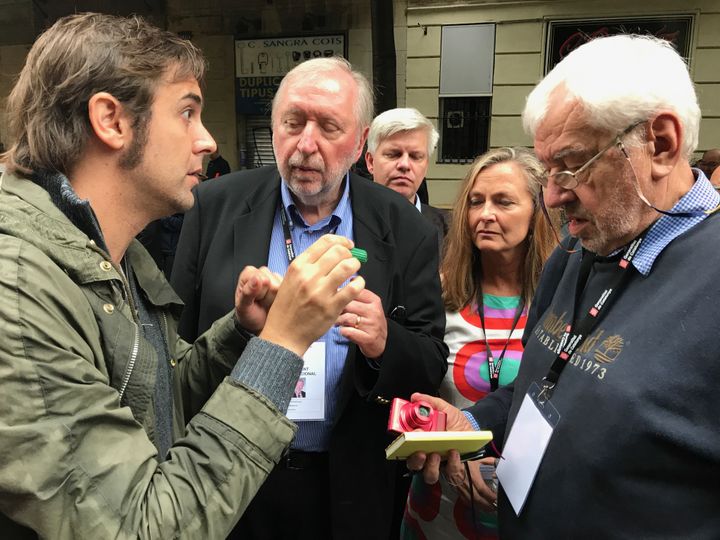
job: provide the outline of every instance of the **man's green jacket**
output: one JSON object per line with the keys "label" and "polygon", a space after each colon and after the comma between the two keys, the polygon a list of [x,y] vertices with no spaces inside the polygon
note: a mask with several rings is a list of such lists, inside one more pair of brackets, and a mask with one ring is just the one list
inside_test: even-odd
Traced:
{"label": "man's green jacket", "polygon": [[173,444],[168,455],[159,459],[154,441],[155,418],[154,391],[158,357],[154,348],[143,338],[137,313],[122,269],[111,262],[109,255],[68,219],[43,188],[32,181],[5,174],[0,191],[0,537],[9,538],[107,539],[112,538],[225,538],[292,438],[295,428],[269,398],[227,376],[238,360],[276,358],[289,352],[258,339],[247,341],[235,327],[231,314],[223,318],[191,346],[178,339],[174,328],[182,305],[142,245],[134,241],[126,255],[147,302],[159,314],[172,370]]}

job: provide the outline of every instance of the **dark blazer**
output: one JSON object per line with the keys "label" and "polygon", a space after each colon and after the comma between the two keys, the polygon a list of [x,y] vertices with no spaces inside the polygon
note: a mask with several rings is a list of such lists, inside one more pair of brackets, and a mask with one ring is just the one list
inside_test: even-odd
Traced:
{"label": "dark blazer", "polygon": [[[366,287],[380,297],[388,319],[387,345],[378,369],[372,368],[355,345],[351,344],[341,380],[336,422],[331,436],[329,452],[333,537],[347,539],[387,538],[393,515],[393,495],[397,466],[384,459],[384,448],[392,439],[386,431],[389,410],[388,401],[395,397],[407,398],[415,391],[436,393],[447,367],[446,360],[448,350],[443,341],[445,321],[438,276],[437,233],[401,195],[351,173],[350,192],[353,212],[355,245],[368,251],[368,260],[358,272],[366,279]],[[197,186],[195,207],[186,214],[172,275],[172,284],[186,304],[178,332],[190,341],[233,308],[234,292],[239,273],[247,265],[266,266],[273,220],[280,196],[280,178],[276,167],[264,167],[256,170],[237,172]]]}
{"label": "dark blazer", "polygon": [[440,231],[443,239],[445,238],[449,229],[450,211],[438,208],[422,203],[421,204],[421,214]]}
{"label": "dark blazer", "polygon": [[421,214],[431,223],[435,226],[438,232],[438,239],[440,260],[442,259],[443,251],[443,243],[449,229],[450,212],[447,210],[436,208],[421,202]]}

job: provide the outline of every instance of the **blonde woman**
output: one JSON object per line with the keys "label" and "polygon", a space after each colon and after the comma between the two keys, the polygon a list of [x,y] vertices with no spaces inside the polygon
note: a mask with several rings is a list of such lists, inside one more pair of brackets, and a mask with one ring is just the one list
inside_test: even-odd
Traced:
{"label": "blonde woman", "polygon": [[[459,408],[473,404],[500,386],[512,382],[517,375],[522,354],[521,338],[527,321],[528,308],[536,288],[542,267],[555,245],[551,227],[540,209],[539,198],[543,169],[532,153],[521,148],[499,148],[483,154],[474,161],[462,184],[453,211],[453,219],[446,241],[441,271],[447,320],[445,339],[450,351],[448,370],[440,390],[441,397]],[[413,480],[404,517],[401,537],[405,539],[483,539],[496,537],[496,520],[492,507],[471,504],[460,492],[467,494],[467,487],[455,485],[443,478],[433,486],[426,484],[418,475]]]}

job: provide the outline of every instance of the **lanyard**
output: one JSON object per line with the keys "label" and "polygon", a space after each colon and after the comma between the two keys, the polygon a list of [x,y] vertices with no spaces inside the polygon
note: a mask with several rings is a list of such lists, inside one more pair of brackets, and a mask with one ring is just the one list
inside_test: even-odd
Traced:
{"label": "lanyard", "polygon": [[293,242],[289,225],[289,220],[285,209],[283,205],[281,200],[279,203],[279,209],[280,215],[283,231],[284,236],[286,253],[288,261],[288,264],[292,263],[296,256]]}
{"label": "lanyard", "polygon": [[[289,265],[296,258],[296,254],[291,234],[289,223],[289,218],[281,200],[279,202],[279,209],[281,222],[283,230],[284,240],[286,253]],[[335,234],[339,225],[338,223],[336,226],[331,228],[328,234]]]}
{"label": "lanyard", "polygon": [[477,305],[483,332],[486,351],[486,355],[488,363],[488,369],[491,387],[491,391],[494,391],[498,388],[500,371],[509,342],[518,322],[524,308],[524,299],[521,298],[519,305],[516,309],[511,329],[506,340],[502,350],[496,363],[488,343],[488,338],[484,320],[484,307],[482,291],[480,290],[478,296]]}
{"label": "lanyard", "polygon": [[636,238],[626,249],[618,264],[618,271],[608,287],[602,291],[597,300],[578,322],[577,319],[577,312],[579,301],[589,277],[590,272],[595,259],[594,255],[585,253],[582,260],[577,282],[574,301],[572,322],[568,324],[560,342],[560,351],[543,380],[543,388],[540,396],[549,399],[567,362],[599,322],[601,314],[605,313],[627,285],[631,274],[631,263],[642,243],[644,235]]}

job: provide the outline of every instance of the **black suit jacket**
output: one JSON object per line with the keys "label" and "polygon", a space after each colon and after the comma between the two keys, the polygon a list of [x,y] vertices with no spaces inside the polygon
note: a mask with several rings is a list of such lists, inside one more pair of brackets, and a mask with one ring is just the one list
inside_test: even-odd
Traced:
{"label": "black suit jacket", "polygon": [[[437,232],[402,196],[351,173],[350,188],[355,244],[368,252],[368,260],[359,271],[366,281],[366,287],[381,298],[388,320],[388,337],[379,370],[372,368],[355,345],[350,346],[340,384],[339,401],[329,449],[333,534],[335,538],[352,539],[387,538],[392,520],[396,464],[385,461],[384,448],[393,439],[386,432],[389,409],[387,401],[395,397],[408,398],[413,391],[436,393],[447,367],[447,348],[443,341],[445,321],[438,276]],[[186,305],[178,331],[185,339],[192,340],[233,307],[234,291],[239,273],[247,265],[266,266],[274,216],[280,196],[280,177],[275,166],[237,172],[197,186],[195,207],[186,214],[172,275],[172,284]]]}
{"label": "black suit jacket", "polygon": [[442,259],[442,251],[444,240],[449,229],[450,212],[447,210],[436,208],[421,202],[421,214],[431,223],[435,226],[438,232],[439,252]]}
{"label": "black suit jacket", "polygon": [[447,210],[438,208],[422,203],[421,204],[421,214],[439,230],[443,239],[446,236],[449,229],[450,212]]}

